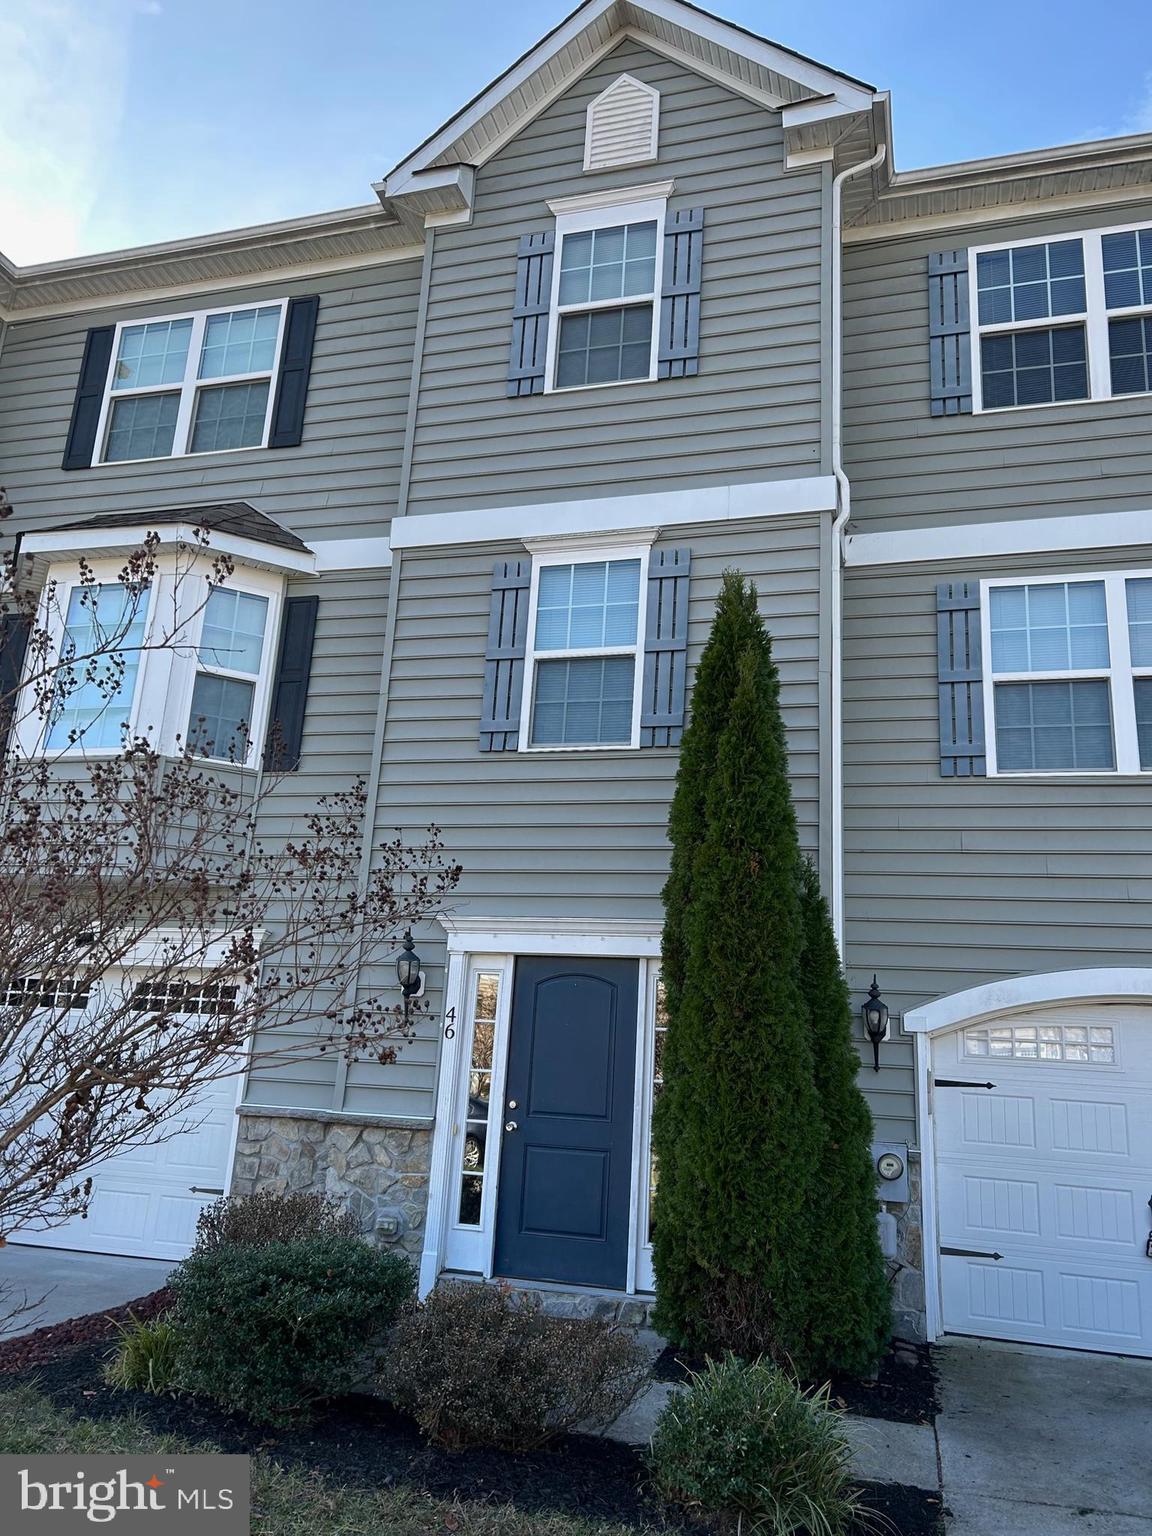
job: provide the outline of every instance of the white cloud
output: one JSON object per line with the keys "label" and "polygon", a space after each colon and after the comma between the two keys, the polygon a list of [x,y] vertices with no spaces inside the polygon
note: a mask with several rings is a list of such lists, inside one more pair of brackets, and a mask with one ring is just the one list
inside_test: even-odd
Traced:
{"label": "white cloud", "polygon": [[24,0],[18,16],[8,7],[0,17],[0,251],[21,265],[83,254],[82,233],[115,138],[123,104],[133,8],[123,0]]}
{"label": "white cloud", "polygon": [[1152,70],[1144,76],[1143,94],[1135,108],[1126,120],[1124,132],[1131,133],[1152,132]]}

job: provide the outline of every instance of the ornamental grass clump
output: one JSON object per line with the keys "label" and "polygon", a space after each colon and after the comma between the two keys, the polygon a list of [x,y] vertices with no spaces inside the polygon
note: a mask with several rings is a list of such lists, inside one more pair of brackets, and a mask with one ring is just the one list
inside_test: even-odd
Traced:
{"label": "ornamental grass clump", "polygon": [[105,1364],[104,1375],[109,1384],[120,1389],[145,1391],[155,1394],[163,1392],[175,1384],[178,1354],[178,1333],[171,1318],[167,1315],[147,1320],[138,1319],[130,1313],[128,1323],[117,1324],[120,1337],[114,1352]]}
{"label": "ornamental grass clump", "polygon": [[174,1293],[180,1385],[259,1421],[280,1424],[307,1414],[317,1401],[349,1391],[370,1375],[375,1365],[374,1348],[414,1296],[415,1276],[407,1260],[346,1236],[317,1236],[294,1241],[244,1245],[224,1244],[192,1253],[168,1281]]}
{"label": "ornamental grass clump", "polygon": [[391,1402],[409,1412],[433,1442],[450,1450],[489,1446],[517,1451],[533,1449],[564,1430],[604,1428],[624,1411],[647,1377],[646,1355],[629,1329],[600,1319],[561,1319],[544,1315],[537,1297],[515,1295],[506,1287],[463,1282],[442,1282],[416,1311],[403,1318],[393,1332],[379,1382]]}
{"label": "ornamental grass clump", "polygon": [[850,1481],[852,1452],[828,1399],[828,1388],[806,1394],[783,1370],[766,1360],[745,1363],[730,1355],[693,1377],[689,1390],[672,1398],[660,1416],[648,1456],[656,1490],[666,1499],[715,1524],[721,1530],[775,1536],[845,1536],[860,1513],[860,1503]]}

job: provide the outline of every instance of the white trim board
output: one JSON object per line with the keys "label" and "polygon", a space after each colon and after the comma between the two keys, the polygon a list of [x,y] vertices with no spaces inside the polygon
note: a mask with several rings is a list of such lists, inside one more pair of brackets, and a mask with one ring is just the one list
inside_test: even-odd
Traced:
{"label": "white trim board", "polygon": [[314,540],[309,542],[315,554],[315,569],[318,574],[333,571],[367,570],[389,568],[392,563],[392,553],[388,535],[374,537]]}
{"label": "white trim board", "polygon": [[[152,531],[158,534],[161,549],[182,543],[190,550],[201,550],[195,523],[152,525],[147,513],[142,513],[138,524],[113,528],[80,528],[27,533],[21,546],[22,553],[47,555],[59,559],[70,555],[87,556],[133,550],[139,546],[145,534]],[[310,574],[316,569],[316,559],[312,551],[301,551],[217,530],[210,530],[211,538],[205,550],[209,556],[219,553],[232,555],[246,564],[289,573]]]}
{"label": "white trim board", "polygon": [[498,543],[537,538],[602,533],[622,533],[689,524],[749,520],[766,517],[811,514],[835,510],[837,485],[833,476],[812,476],[671,492],[538,503],[507,507],[409,515],[392,522],[391,543],[393,550],[482,543]]}
{"label": "white trim board", "polygon": [[467,917],[454,914],[439,916],[438,920],[448,933],[447,946],[450,954],[471,953],[505,953],[529,955],[599,955],[604,957],[647,958],[659,956],[663,922],[632,919],[518,918],[485,916]]}
{"label": "white trim board", "polygon": [[925,564],[956,559],[972,560],[1018,554],[1038,554],[1152,545],[1152,510],[1108,512],[1033,519],[1020,519],[849,534],[845,541],[845,565],[851,568],[909,563]]}

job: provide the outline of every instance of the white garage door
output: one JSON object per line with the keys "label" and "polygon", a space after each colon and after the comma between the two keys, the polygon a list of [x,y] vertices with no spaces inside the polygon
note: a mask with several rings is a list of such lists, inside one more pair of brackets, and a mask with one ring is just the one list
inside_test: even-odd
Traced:
{"label": "white garage door", "polygon": [[210,1084],[202,1095],[176,1118],[179,1133],[162,1143],[131,1150],[102,1163],[93,1171],[93,1193],[86,1218],[74,1219],[45,1233],[20,1233],[15,1242],[92,1252],[176,1260],[185,1257],[193,1242],[199,1212],[224,1189],[235,1119],[237,1079],[231,1076]]}
{"label": "white garage door", "polygon": [[1118,1353],[1152,1356],[1152,1258],[1146,1257],[1152,1190],[1152,1007],[1095,1005],[1028,1012],[944,1036],[934,1041],[933,1058],[943,1317],[947,1331]]}

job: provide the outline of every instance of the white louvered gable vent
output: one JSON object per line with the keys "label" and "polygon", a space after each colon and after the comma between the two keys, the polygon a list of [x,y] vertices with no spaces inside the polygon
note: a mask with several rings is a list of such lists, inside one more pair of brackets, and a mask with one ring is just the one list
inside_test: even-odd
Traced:
{"label": "white louvered gable vent", "polygon": [[600,94],[589,106],[587,116],[584,170],[593,171],[654,160],[657,155],[660,92],[627,74],[623,74]]}

